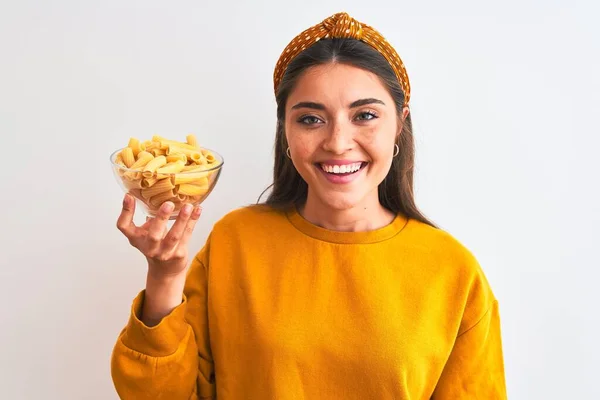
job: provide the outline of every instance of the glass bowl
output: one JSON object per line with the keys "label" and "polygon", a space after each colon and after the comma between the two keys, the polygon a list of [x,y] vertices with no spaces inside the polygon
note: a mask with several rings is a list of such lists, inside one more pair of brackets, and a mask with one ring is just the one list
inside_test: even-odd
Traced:
{"label": "glass bowl", "polygon": [[115,178],[124,192],[132,195],[145,213],[151,217],[156,217],[161,205],[165,202],[170,201],[174,203],[175,207],[169,219],[175,220],[184,204],[199,205],[209,196],[218,181],[224,162],[223,156],[207,148],[198,148],[202,153],[208,152],[214,156],[214,162],[206,165],[199,165],[189,170],[174,173],[144,172],[143,168],[131,169],[121,164],[116,162],[117,156],[124,149],[120,148],[110,155],[110,162]]}

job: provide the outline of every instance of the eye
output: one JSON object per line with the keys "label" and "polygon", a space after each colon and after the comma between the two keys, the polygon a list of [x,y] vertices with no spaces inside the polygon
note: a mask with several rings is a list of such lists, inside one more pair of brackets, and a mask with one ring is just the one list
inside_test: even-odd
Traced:
{"label": "eye", "polygon": [[306,125],[315,125],[323,122],[321,119],[315,116],[311,115],[307,115],[300,117],[298,120],[299,123]]}
{"label": "eye", "polygon": [[378,118],[377,114],[375,112],[371,111],[366,111],[358,114],[355,119],[361,121],[366,121]]}

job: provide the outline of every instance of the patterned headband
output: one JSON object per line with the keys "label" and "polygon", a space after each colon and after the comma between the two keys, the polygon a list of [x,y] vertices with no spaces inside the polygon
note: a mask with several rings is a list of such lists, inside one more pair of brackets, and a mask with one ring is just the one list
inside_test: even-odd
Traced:
{"label": "patterned headband", "polygon": [[329,17],[322,22],[304,31],[291,41],[282,53],[277,63],[274,73],[274,88],[276,94],[284,74],[290,62],[304,50],[322,39],[335,38],[350,38],[362,41],[382,54],[391,66],[397,77],[405,96],[404,106],[408,105],[410,98],[410,82],[404,64],[397,53],[381,34],[371,27],[365,24],[359,22],[352,18],[346,13],[342,12]]}

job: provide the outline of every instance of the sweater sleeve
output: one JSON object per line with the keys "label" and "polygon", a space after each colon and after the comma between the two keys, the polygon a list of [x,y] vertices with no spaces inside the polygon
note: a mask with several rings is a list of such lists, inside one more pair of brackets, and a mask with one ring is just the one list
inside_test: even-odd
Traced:
{"label": "sweater sleeve", "polygon": [[432,397],[432,400],[443,400],[476,399],[495,400],[507,398],[505,383],[503,356],[498,303],[495,299],[481,319],[473,326],[458,335],[454,345]]}
{"label": "sweater sleeve", "polygon": [[208,335],[207,300],[207,270],[200,256],[202,252],[192,262],[187,278],[182,303],[155,326],[149,328],[139,319],[144,299],[144,290],[135,298],[128,323],[121,333],[113,350],[111,362],[111,372],[116,391],[121,399],[183,399],[215,399],[214,370]]}

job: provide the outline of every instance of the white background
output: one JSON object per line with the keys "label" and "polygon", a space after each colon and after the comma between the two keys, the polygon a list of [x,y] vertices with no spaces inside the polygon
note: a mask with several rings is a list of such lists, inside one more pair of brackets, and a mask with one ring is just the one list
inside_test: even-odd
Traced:
{"label": "white background", "polygon": [[131,301],[145,283],[145,260],[114,227],[123,196],[109,168],[108,155],[132,136],[148,138],[155,133],[178,139],[193,131],[204,146],[220,151],[226,161],[220,182],[209,200],[189,248],[193,253],[201,247],[212,225],[230,210],[254,202],[271,180],[275,111],[271,72],[282,49],[297,33],[342,9],[380,30],[405,61],[413,87],[412,108],[417,145],[417,202],[425,213],[473,251],[481,263],[501,304],[507,382],[510,399],[600,399],[599,241],[600,207],[599,179],[600,33],[597,1],[508,0],[493,3],[477,1],[238,1],[2,1],[0,8],[0,128],[2,151],[0,210],[0,399],[116,399],[108,369],[111,349],[128,316]]}

